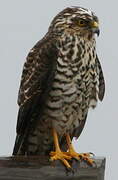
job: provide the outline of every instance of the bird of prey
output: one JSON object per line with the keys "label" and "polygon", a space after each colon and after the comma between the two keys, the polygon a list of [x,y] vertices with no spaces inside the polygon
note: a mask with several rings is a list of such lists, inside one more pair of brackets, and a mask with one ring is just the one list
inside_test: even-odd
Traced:
{"label": "bird of prey", "polygon": [[50,155],[51,160],[60,160],[67,168],[71,168],[70,161],[68,161],[74,158],[79,160],[82,159],[91,164],[94,162],[90,159],[89,154],[80,154],[75,151],[71,141],[74,137],[78,138],[83,130],[87,117],[88,111],[91,107],[95,109],[98,100],[102,101],[104,96],[105,89],[105,85],[103,73],[96,51],[96,38],[95,34],[99,35],[99,21],[97,16],[91,11],[81,7],[68,7],[59,13],[52,21],[47,33],[30,51],[25,62],[22,74],[18,98],[18,102],[19,108],[17,124],[17,134],[14,148],[13,155]]}

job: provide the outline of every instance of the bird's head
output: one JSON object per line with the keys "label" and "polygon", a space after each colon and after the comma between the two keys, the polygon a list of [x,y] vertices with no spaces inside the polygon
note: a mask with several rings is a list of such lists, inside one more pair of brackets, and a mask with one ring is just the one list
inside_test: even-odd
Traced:
{"label": "bird's head", "polygon": [[67,31],[71,33],[75,33],[81,36],[87,36],[87,37],[91,36],[91,37],[96,33],[98,36],[99,34],[99,22],[97,16],[91,11],[81,7],[70,7],[72,8],[67,8],[65,9],[61,12],[54,18],[52,22],[49,30],[50,30],[56,33],[64,33],[62,32]]}

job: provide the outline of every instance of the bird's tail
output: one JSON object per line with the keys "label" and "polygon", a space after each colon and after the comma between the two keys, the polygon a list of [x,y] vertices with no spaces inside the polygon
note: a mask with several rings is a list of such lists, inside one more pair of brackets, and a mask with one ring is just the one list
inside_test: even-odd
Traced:
{"label": "bird's tail", "polygon": [[22,147],[23,143],[23,139],[24,139],[22,135],[17,134],[14,147],[12,155],[23,155]]}

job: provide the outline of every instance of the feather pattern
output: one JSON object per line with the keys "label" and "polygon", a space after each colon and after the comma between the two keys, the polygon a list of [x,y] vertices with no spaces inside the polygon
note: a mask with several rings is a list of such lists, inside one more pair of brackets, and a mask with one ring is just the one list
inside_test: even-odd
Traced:
{"label": "feather pattern", "polygon": [[[37,118],[37,111],[36,106],[40,107],[38,111],[38,116],[40,116],[43,106],[44,103],[48,93],[48,91],[50,91],[51,86],[51,82],[53,81],[56,65],[57,54],[58,54],[56,49],[55,46],[55,42],[54,38],[53,41],[50,36],[49,40],[47,35],[45,38],[44,38],[35,45],[28,54],[27,59],[24,65],[19,92],[18,99],[18,103],[20,107],[19,110],[17,124],[17,135],[15,144],[13,154],[17,154],[21,145],[24,141],[25,137],[27,138],[28,131],[30,131],[32,123],[33,124],[35,125],[35,118]],[[36,109],[36,111],[33,110]]]}
{"label": "feather pattern", "polygon": [[95,108],[97,104],[98,99],[102,101],[105,91],[105,83],[102,69],[96,52],[95,33],[98,33],[98,28],[94,27],[93,28],[94,22],[98,23],[98,19],[93,12],[86,10],[88,9],[77,7],[70,8],[67,8],[57,15],[52,22],[49,28],[49,30],[45,37],[34,46],[30,51],[25,62],[22,75],[18,98],[19,110],[17,124],[17,133],[16,140],[13,152],[13,155],[33,155],[48,154],[53,148],[53,138],[51,132],[52,128],[55,128],[59,136],[60,145],[67,150],[64,134],[69,132],[71,138],[75,137],[79,137],[84,127],[89,109],[90,107]]}

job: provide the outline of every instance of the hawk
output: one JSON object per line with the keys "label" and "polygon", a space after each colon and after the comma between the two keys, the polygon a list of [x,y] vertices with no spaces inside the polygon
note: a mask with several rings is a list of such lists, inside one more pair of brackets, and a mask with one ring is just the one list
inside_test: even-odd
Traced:
{"label": "hawk", "polygon": [[98,100],[102,101],[104,96],[105,89],[105,85],[102,68],[96,52],[96,45],[95,34],[99,35],[99,21],[97,16],[91,11],[81,7],[68,7],[59,13],[53,20],[46,35],[31,49],[26,59],[23,70],[19,92],[18,99],[19,110],[17,124],[17,134],[13,152],[13,155],[50,155],[51,160],[60,160],[67,168],[71,168],[69,160],[73,158],[80,160],[81,159],[85,160],[91,165],[93,162],[89,155],[84,153],[82,154],[77,153],[74,149],[71,142],[74,137],[78,138],[80,135],[84,127],[89,109],[96,107]]}

